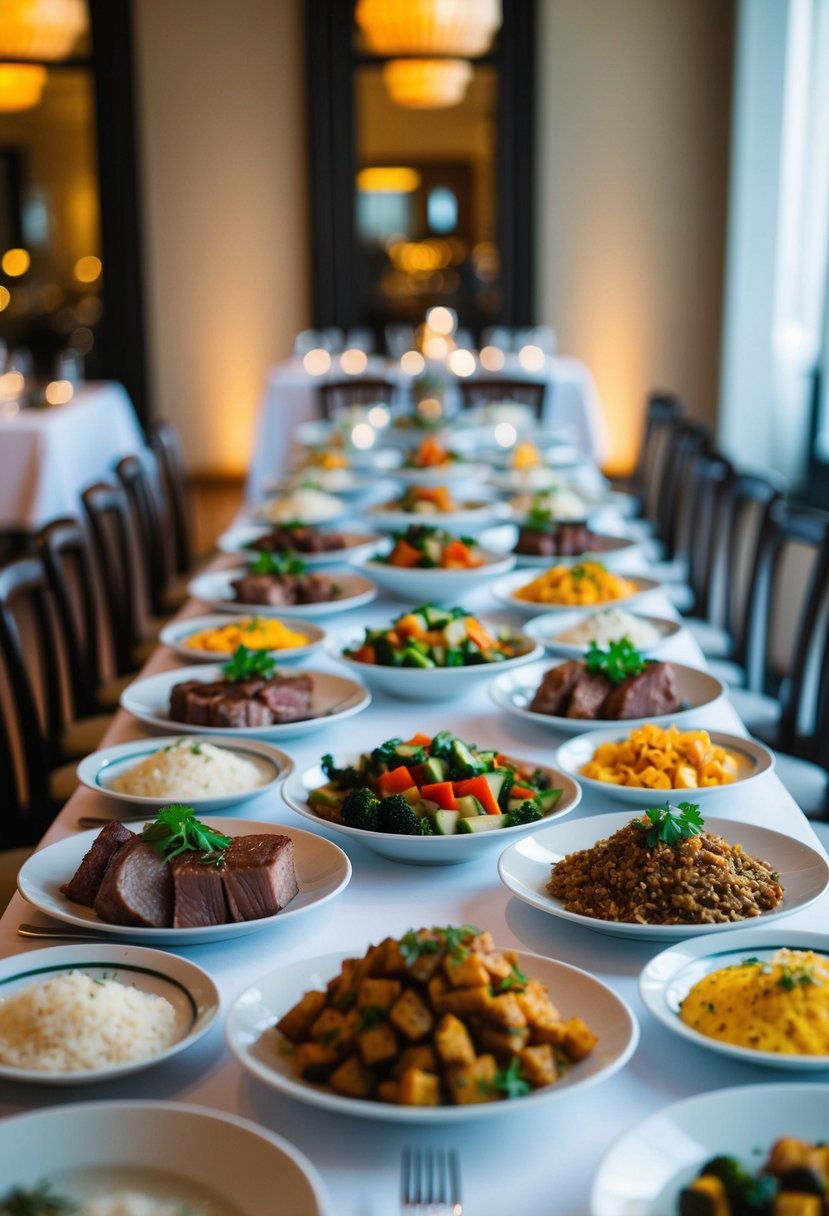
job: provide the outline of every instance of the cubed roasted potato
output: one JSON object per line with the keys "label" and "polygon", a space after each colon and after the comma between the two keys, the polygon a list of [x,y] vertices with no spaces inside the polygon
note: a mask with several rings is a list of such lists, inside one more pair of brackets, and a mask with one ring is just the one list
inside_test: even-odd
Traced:
{"label": "cubed roasted potato", "polygon": [[390,1008],[399,996],[402,986],[399,980],[384,978],[366,978],[361,981],[358,991],[358,1008],[363,1009],[370,1007],[386,1009]]}
{"label": "cubed roasted potato", "polygon": [[406,988],[392,1006],[389,1018],[399,1032],[412,1042],[416,1042],[431,1032],[434,1024],[434,1016],[426,1004],[414,989]]}
{"label": "cubed roasted potato", "polygon": [[398,1084],[398,1101],[401,1105],[416,1106],[434,1106],[440,1104],[440,1081],[437,1075],[414,1068],[409,1068],[402,1075]]}
{"label": "cubed roasted potato", "polygon": [[399,1100],[399,1081],[392,1079],[387,1079],[380,1082],[377,1087],[375,1096],[379,1101],[391,1104],[397,1104]]}
{"label": "cubed roasted potato", "polygon": [[365,1066],[357,1055],[350,1055],[330,1074],[329,1083],[336,1092],[345,1096],[364,1099],[369,1098],[373,1095],[376,1085],[375,1074]]}
{"label": "cubed roasted potato", "polygon": [[481,956],[481,960],[488,973],[496,982],[505,980],[509,977],[515,964],[515,956],[513,952],[491,951]]}
{"label": "cubed roasted potato", "polygon": [[551,1023],[561,1021],[560,1013],[550,999],[545,985],[538,981],[530,979],[522,990],[516,993],[517,998],[530,1026],[543,1025],[548,1027]]}
{"label": "cubed roasted potato", "polygon": [[530,1039],[530,1030],[526,1027],[501,1027],[482,1021],[477,1026],[477,1039],[481,1048],[496,1055],[500,1059],[507,1059],[527,1045]]}
{"label": "cubed roasted potato", "polygon": [[334,1049],[320,1042],[307,1041],[298,1045],[294,1053],[294,1064],[301,1077],[310,1082],[321,1083],[327,1080],[331,1072],[338,1062],[340,1057]]}
{"label": "cubed roasted potato", "polygon": [[404,1049],[400,1054],[392,1070],[394,1076],[398,1078],[409,1068],[416,1069],[427,1072],[439,1073],[439,1063],[436,1049],[429,1043],[411,1045]]}
{"label": "cubed roasted potato", "polygon": [[497,1065],[494,1055],[484,1054],[479,1056],[471,1063],[452,1070],[446,1074],[445,1081],[454,1103],[460,1105],[477,1104],[499,1100],[499,1094],[494,1084],[497,1071]]}
{"label": "cubed roasted potato", "polygon": [[450,954],[445,956],[443,962],[443,971],[452,986],[456,988],[478,987],[489,983],[490,976],[480,955],[474,953],[470,953],[462,957],[454,957]]}
{"label": "cubed roasted potato", "polygon": [[527,1018],[515,993],[511,992],[506,992],[493,997],[486,1008],[486,1020],[495,1025],[506,1028],[513,1027],[518,1027],[522,1028],[527,1026]]}
{"label": "cubed roasted potato", "polygon": [[819,1195],[804,1193],[781,1191],[775,1199],[774,1204],[774,1216],[823,1216],[824,1210],[823,1201]]}
{"label": "cubed roasted potato", "polygon": [[529,1084],[536,1088],[554,1083],[558,1078],[558,1073],[555,1056],[552,1047],[548,1044],[542,1044],[535,1046],[526,1046],[518,1052],[522,1071]]}
{"label": "cubed roasted potato", "polygon": [[308,1037],[313,1040],[319,1041],[336,1048],[341,1042],[346,1023],[346,1015],[327,1005],[313,1024]]}
{"label": "cubed roasted potato", "polygon": [[363,1061],[367,1066],[377,1065],[394,1059],[398,1049],[397,1039],[392,1028],[388,1022],[383,1022],[378,1025],[364,1029],[356,1035],[356,1042]]}
{"label": "cubed roasted potato", "polygon": [[440,1015],[445,1011],[442,1004],[446,995],[450,990],[450,984],[442,972],[432,976],[427,983],[427,990],[429,999],[435,1012]]}
{"label": "cubed roasted potato", "polygon": [[435,1028],[434,1037],[435,1048],[443,1064],[448,1067],[472,1064],[475,1058],[476,1052],[472,1039],[464,1023],[453,1014],[445,1014]]}
{"label": "cubed roasted potato", "polygon": [[488,986],[451,989],[441,997],[440,1012],[445,1013],[453,1013],[460,1017],[479,1014],[483,1014],[492,999],[489,987]]}
{"label": "cubed roasted potato", "polygon": [[580,1060],[589,1054],[593,1049],[598,1041],[598,1036],[578,1017],[572,1017],[564,1021],[564,1035],[561,1045],[568,1056],[574,1061]]}
{"label": "cubed roasted potato", "polygon": [[311,991],[304,994],[300,1001],[285,1014],[276,1024],[277,1029],[293,1043],[301,1043],[309,1037],[310,1028],[316,1020],[326,1004],[327,996],[325,992],[319,991]]}

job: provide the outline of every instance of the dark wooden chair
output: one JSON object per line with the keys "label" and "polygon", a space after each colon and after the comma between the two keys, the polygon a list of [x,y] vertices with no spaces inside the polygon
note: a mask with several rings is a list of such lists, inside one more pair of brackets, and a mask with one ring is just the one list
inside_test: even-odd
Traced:
{"label": "dark wooden chair", "polygon": [[689,500],[696,462],[709,450],[709,431],[703,426],[692,422],[674,421],[665,439],[663,467],[658,490],[654,520],[655,535],[663,543],[666,559],[670,561],[684,557],[682,547],[687,539],[686,531],[683,527],[683,511]]}
{"label": "dark wooden chair", "polygon": [[678,522],[684,533],[677,541],[679,549],[687,555],[688,583],[693,596],[689,611],[703,618],[707,616],[712,594],[712,571],[715,542],[718,532],[721,505],[727,497],[731,482],[735,475],[733,464],[720,454],[702,452],[692,464],[692,485],[686,510],[678,515]]}
{"label": "dark wooden chair", "polygon": [[634,470],[625,484],[619,483],[619,488],[624,488],[640,502],[640,510],[644,515],[649,502],[653,508],[654,515],[663,466],[664,453],[668,436],[673,426],[684,418],[686,413],[685,405],[678,395],[662,390],[655,390],[648,395],[645,417],[645,424]]}
{"label": "dark wooden chair", "polygon": [[174,547],[174,564],[177,573],[186,574],[191,570],[194,562],[189,491],[189,481],[181,438],[177,429],[169,422],[161,420],[151,425],[148,435],[149,445],[157,460],[163,491],[165,495],[173,525]]}
{"label": "dark wooden chair", "polygon": [[186,597],[179,586],[173,595],[172,589],[175,572],[174,545],[174,526],[162,494],[155,457],[128,455],[116,464],[115,474],[127,493],[135,521],[141,556],[150,594],[151,610],[155,616],[162,617],[180,607]]}
{"label": "dark wooden chair", "polygon": [[321,416],[325,419],[332,419],[340,412],[355,406],[364,406],[380,402],[389,405],[393,398],[396,389],[391,382],[380,378],[365,377],[339,381],[331,381],[318,385],[318,398]]}
{"label": "dark wooden chair", "polygon": [[524,405],[533,412],[534,417],[539,420],[543,417],[548,386],[546,382],[539,382],[523,380],[481,378],[477,379],[464,380],[459,383],[462,409],[495,402],[514,402]]}

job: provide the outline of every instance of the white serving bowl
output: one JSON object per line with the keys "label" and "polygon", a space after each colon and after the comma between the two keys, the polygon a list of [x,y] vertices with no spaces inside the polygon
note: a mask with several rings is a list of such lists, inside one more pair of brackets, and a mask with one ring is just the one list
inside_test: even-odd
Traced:
{"label": "white serving bowl", "polygon": [[[526,616],[536,616],[542,613],[571,613],[578,605],[524,600],[516,597],[516,592],[533,581],[539,575],[523,570],[498,580],[491,588],[493,595],[504,604]],[[623,576],[635,585],[635,590],[629,594],[610,601],[584,607],[589,608],[599,608],[615,606],[628,606],[640,597],[651,591],[658,589],[661,585],[657,580],[625,575]],[[556,558],[545,562],[545,568],[552,568],[557,565],[572,565],[578,563],[569,561],[559,562]]]}
{"label": "white serving bowl", "polygon": [[223,570],[208,571],[197,576],[188,584],[188,595],[220,611],[252,615],[281,617],[287,611],[294,617],[313,617],[337,614],[345,610],[362,606],[370,602],[376,597],[377,589],[374,583],[358,574],[351,572],[336,573],[335,583],[341,588],[341,595],[332,600],[315,603],[274,606],[263,604],[244,604],[235,599],[232,582],[248,573],[247,566]]}
{"label": "white serving bowl", "polygon": [[[628,738],[633,727],[622,721],[616,728],[590,731],[572,738],[560,747],[556,754],[557,763],[563,770],[579,780],[583,786],[603,796],[641,806],[644,801],[688,801],[700,804],[730,798],[739,802],[744,796],[746,786],[774,769],[774,756],[768,748],[751,739],[715,731],[708,731],[712,744],[722,747],[736,758],[738,767],[735,781],[728,784],[687,789],[646,789],[601,781],[584,775],[582,769],[593,757],[596,748],[605,743],[620,743]],[[684,722],[682,730],[705,729]]]}
{"label": "white serving bowl", "polygon": [[[579,644],[557,641],[558,635],[580,624],[615,604],[589,609],[576,609],[569,613],[544,613],[529,620],[524,627],[526,632],[551,652],[569,658],[582,659],[589,648],[589,643]],[[660,634],[659,640],[652,645],[638,648],[643,655],[651,655],[659,653],[669,641],[679,635],[683,627],[679,621],[636,613],[630,614],[654,627]]]}
{"label": "white serving bowl", "polygon": [[[342,650],[358,647],[364,639],[364,634],[344,633],[338,637],[329,638],[326,648],[331,657],[344,664],[360,679],[372,689],[386,692],[397,698],[414,701],[433,700],[445,701],[462,696],[492,679],[494,671],[508,673],[525,664],[537,660],[543,652],[541,647],[523,634],[515,634],[526,641],[526,652],[515,657],[498,662],[462,667],[425,668],[386,666],[365,663],[345,657]],[[480,621],[486,628],[488,622]]]}
{"label": "white serving bowl", "polygon": [[618,720],[602,719],[580,719],[556,716],[531,711],[529,707],[544,675],[555,664],[545,661],[515,672],[510,671],[497,675],[489,687],[490,696],[500,708],[523,719],[568,735],[603,729],[628,730],[649,722],[664,726],[675,722],[682,725],[699,717],[699,711],[708,708],[727,695],[725,685],[707,672],[683,664],[672,663],[676,680],[676,687],[684,707],[671,714],[653,715],[647,718]]}
{"label": "white serving bowl", "polygon": [[493,577],[504,574],[513,568],[516,559],[480,547],[479,556],[484,560],[482,565],[467,569],[447,569],[435,567],[424,569],[392,566],[377,560],[375,554],[352,562],[366,573],[374,584],[398,598],[415,604],[459,602],[470,592]]}
{"label": "white serving bowl", "polygon": [[739,966],[746,958],[756,958],[763,962],[769,961],[781,947],[826,955],[829,951],[829,935],[788,929],[784,927],[771,930],[749,928],[733,932],[724,943],[718,942],[715,950],[707,937],[694,938],[671,947],[652,958],[640,973],[639,990],[644,1004],[669,1030],[686,1041],[744,1063],[804,1072],[829,1070],[829,1055],[787,1054],[749,1048],[722,1041],[703,1034],[684,1022],[679,1015],[680,1005],[694,984],[713,972],[729,966]]}
{"label": "white serving bowl", "polygon": [[[332,549],[317,553],[301,553],[296,550],[296,554],[308,568],[334,564],[365,553],[369,553],[383,540],[380,535],[366,532],[336,529],[347,542],[343,547]],[[261,551],[252,547],[255,541],[268,534],[273,530],[271,526],[259,524],[235,527],[221,534],[217,543],[218,550],[231,555],[242,555],[254,561]]]}
{"label": "white serving bowl", "polygon": [[[77,767],[77,774],[81,783],[89,789],[133,808],[136,816],[167,803],[184,802],[193,807],[197,814],[205,814],[241,805],[263,794],[273,792],[276,787],[293,770],[293,762],[288,755],[271,744],[253,739],[236,742],[189,735],[144,738],[102,749],[84,758]],[[212,795],[193,796],[176,793],[160,797],[152,797],[122,792],[112,788],[113,781],[146,758],[173,744],[184,741],[189,744],[208,743],[254,764],[262,780],[262,784],[241,792]]]}
{"label": "white serving bowl", "polygon": [[[308,803],[308,794],[328,781],[320,765],[314,766],[302,774],[295,774],[283,789],[282,796],[292,809],[311,822],[361,843],[377,854],[391,860],[418,865],[454,864],[478,858],[485,852],[504,847],[518,836],[556,821],[574,809],[581,799],[582,792],[577,782],[557,770],[533,763],[532,767],[542,769],[550,776],[553,788],[562,789],[562,795],[553,811],[543,819],[531,824],[480,832],[465,833],[443,836],[410,836],[364,830],[328,821],[314,811]],[[356,763],[359,754],[334,757],[338,766]]]}
{"label": "white serving bowl", "polygon": [[[224,656],[228,662],[232,657],[231,651],[223,655],[215,650],[195,649],[186,645],[186,639],[202,630],[219,628],[233,622],[225,612],[176,620],[163,627],[159,634],[159,641],[172,649],[176,656],[192,662],[208,662],[214,664]],[[304,645],[266,651],[280,662],[291,661],[306,657],[321,644],[325,636],[324,630],[308,621],[295,620],[280,616],[279,620],[289,629],[303,635],[307,639]],[[254,617],[258,615],[254,609],[249,616]]]}

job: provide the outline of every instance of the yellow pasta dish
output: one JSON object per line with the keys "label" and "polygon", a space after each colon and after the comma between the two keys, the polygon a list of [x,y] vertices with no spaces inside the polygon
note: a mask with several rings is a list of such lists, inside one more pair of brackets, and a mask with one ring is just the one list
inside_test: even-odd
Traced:
{"label": "yellow pasta dish", "polygon": [[692,987],[680,1006],[680,1016],[683,1022],[707,1037],[750,1049],[784,1054],[829,1055],[829,958],[813,952],[781,949],[768,961],[752,958],[710,973]]}
{"label": "yellow pasta dish", "polygon": [[621,599],[634,594],[638,588],[635,582],[610,572],[598,562],[583,562],[572,566],[554,566],[529,583],[517,589],[513,594],[516,599],[530,602],[580,606],[588,606]]}
{"label": "yellow pasta dish", "polygon": [[308,638],[305,634],[290,629],[276,618],[244,617],[225,625],[197,631],[187,637],[183,643],[188,648],[201,651],[211,651],[221,654],[231,654],[241,645],[251,650],[281,650],[308,645]]}
{"label": "yellow pasta dish", "polygon": [[713,742],[706,730],[680,731],[674,724],[666,729],[650,723],[632,731],[628,738],[617,743],[610,742],[599,745],[595,750],[592,759],[579,770],[585,777],[612,784],[656,790],[681,790],[729,784],[737,779],[738,764],[735,756]]}

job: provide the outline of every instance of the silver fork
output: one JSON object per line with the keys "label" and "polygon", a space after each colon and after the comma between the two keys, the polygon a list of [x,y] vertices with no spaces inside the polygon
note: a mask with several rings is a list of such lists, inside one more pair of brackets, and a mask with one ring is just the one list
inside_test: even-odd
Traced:
{"label": "silver fork", "polygon": [[400,1191],[401,1213],[406,1216],[418,1213],[428,1216],[462,1216],[462,1207],[459,1158],[456,1150],[433,1150],[429,1148],[417,1149],[404,1148],[402,1157]]}

